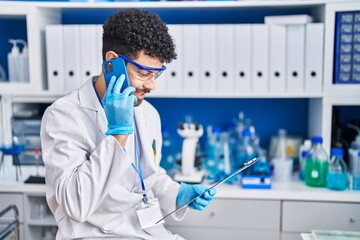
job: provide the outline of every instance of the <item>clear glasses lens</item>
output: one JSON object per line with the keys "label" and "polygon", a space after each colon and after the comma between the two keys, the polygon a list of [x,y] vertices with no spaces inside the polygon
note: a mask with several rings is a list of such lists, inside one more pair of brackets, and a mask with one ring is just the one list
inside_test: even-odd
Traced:
{"label": "clear glasses lens", "polygon": [[129,70],[131,71],[133,76],[135,76],[138,80],[143,81],[148,81],[154,78],[155,79],[156,79],[161,75],[162,71],[154,72],[144,70],[136,69],[138,70],[132,69]]}

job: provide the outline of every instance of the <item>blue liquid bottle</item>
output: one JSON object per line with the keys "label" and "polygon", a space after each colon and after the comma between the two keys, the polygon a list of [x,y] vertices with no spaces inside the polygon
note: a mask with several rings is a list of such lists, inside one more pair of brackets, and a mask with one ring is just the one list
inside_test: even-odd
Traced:
{"label": "blue liquid bottle", "polygon": [[327,187],[328,189],[337,190],[345,190],[347,187],[347,168],[345,163],[343,159],[343,149],[339,148],[333,148],[331,151],[332,158],[331,159],[328,170],[327,177],[326,182],[327,180]]}

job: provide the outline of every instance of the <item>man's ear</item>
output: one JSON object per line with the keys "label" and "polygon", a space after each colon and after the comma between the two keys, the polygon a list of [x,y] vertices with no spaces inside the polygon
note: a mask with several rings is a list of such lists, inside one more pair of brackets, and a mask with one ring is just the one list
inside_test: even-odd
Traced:
{"label": "man's ear", "polygon": [[108,51],[107,53],[106,51],[105,57],[106,61],[114,58],[117,58],[119,56],[113,51]]}

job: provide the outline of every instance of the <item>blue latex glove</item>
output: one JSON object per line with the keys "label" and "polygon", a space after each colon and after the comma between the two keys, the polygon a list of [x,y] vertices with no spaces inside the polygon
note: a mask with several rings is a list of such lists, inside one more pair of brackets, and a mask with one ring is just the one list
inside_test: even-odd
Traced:
{"label": "blue latex glove", "polygon": [[122,134],[129,134],[133,133],[134,119],[134,104],[138,99],[132,94],[136,89],[130,86],[129,85],[121,94],[120,91],[125,79],[125,75],[123,73],[117,80],[115,76],[112,76],[111,78],[102,102],[108,122],[108,129],[105,135]]}
{"label": "blue latex glove", "polygon": [[[177,198],[176,203],[179,206],[183,205],[208,189],[208,188],[200,184],[192,185],[184,183],[181,183]],[[202,196],[198,198],[188,205],[189,208],[197,210],[202,210],[209,205],[216,193],[216,190],[213,188],[208,191]]]}

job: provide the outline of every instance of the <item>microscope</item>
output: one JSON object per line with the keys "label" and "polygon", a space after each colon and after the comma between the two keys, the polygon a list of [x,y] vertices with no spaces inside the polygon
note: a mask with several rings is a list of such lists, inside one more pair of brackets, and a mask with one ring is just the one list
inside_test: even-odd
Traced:
{"label": "microscope", "polygon": [[203,135],[203,126],[195,122],[193,123],[179,123],[179,127],[178,127],[177,131],[180,136],[184,138],[182,146],[181,169],[180,173],[175,174],[174,179],[179,182],[198,183],[202,182],[204,175],[204,171],[200,171],[195,168],[195,164],[196,148],[199,138]]}

